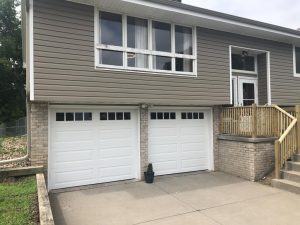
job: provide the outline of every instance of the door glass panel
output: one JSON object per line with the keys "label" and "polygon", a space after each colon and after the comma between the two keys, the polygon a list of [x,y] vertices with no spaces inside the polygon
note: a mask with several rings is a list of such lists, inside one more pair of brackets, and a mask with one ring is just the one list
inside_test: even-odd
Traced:
{"label": "door glass panel", "polygon": [[253,96],[255,96],[254,91],[254,84],[252,83],[243,83],[243,95],[244,99],[252,99],[256,98]]}
{"label": "door glass panel", "polygon": [[243,83],[243,104],[244,106],[251,105],[255,102],[255,85],[252,83]]}

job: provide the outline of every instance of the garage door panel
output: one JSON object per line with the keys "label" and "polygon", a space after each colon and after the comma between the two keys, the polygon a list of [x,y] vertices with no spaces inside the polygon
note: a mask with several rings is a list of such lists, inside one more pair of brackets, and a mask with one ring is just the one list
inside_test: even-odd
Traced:
{"label": "garage door panel", "polygon": [[71,182],[75,182],[80,184],[87,183],[92,183],[95,179],[93,178],[94,176],[93,168],[89,168],[87,169],[83,169],[75,171],[61,172],[56,172],[55,175],[55,183],[58,185],[62,185],[64,186]]}
{"label": "garage door panel", "polygon": [[[200,127],[202,126],[195,127],[189,126],[187,127],[181,128],[180,131],[180,135],[186,136],[190,135],[194,136],[195,135],[202,135],[201,133],[207,130],[204,128],[206,127],[202,128]],[[181,125],[184,126],[184,124]]]}
{"label": "garage door panel", "polygon": [[[71,152],[94,149],[95,151],[95,144],[90,142],[91,141],[79,141],[73,142],[69,141],[71,142],[65,142],[53,143],[51,146],[52,150],[50,151],[55,152],[67,152],[71,151]],[[76,143],[75,145],[73,144]]]}
{"label": "garage door panel", "polygon": [[101,168],[100,171],[100,179],[105,179],[110,178],[108,179],[115,178],[113,179],[118,180],[122,177],[125,177],[130,178],[128,174],[131,174],[133,171],[131,166],[124,166],[120,167],[115,167]]}
{"label": "garage door panel", "polygon": [[199,169],[208,167],[207,166],[207,157],[203,157],[205,158],[192,159],[186,160],[182,160],[182,168],[186,168],[184,169],[190,168]]}
{"label": "garage door panel", "polygon": [[173,128],[176,128],[174,127],[166,127],[158,128],[160,127],[155,128],[157,127],[152,127],[152,129],[149,133],[149,137],[153,138],[157,137],[166,136],[166,134],[169,136],[177,136],[177,130]]}
{"label": "garage door panel", "polygon": [[102,140],[110,140],[118,138],[131,138],[134,133],[132,129],[124,129],[120,128],[120,129],[100,130],[97,131],[99,132],[98,137]]}
{"label": "garage door panel", "polygon": [[55,153],[55,157],[57,158],[57,163],[64,162],[72,162],[81,161],[92,160],[95,156],[95,150],[81,150],[77,151],[68,151]]}
{"label": "garage door panel", "polygon": [[132,157],[125,157],[119,156],[121,157],[117,157],[103,158],[105,159],[101,158],[99,161],[99,166],[103,168],[106,168],[111,167],[111,168],[120,166],[131,166],[133,162],[134,162]]}
{"label": "garage door panel", "polygon": [[100,116],[101,110],[90,109],[86,112],[92,112],[92,116],[88,116],[87,121],[66,121],[66,116],[57,121],[55,116],[57,112],[62,113],[79,111],[84,113],[84,110],[79,109],[69,110],[52,110],[51,117],[51,141],[49,153],[50,164],[49,165],[49,189],[60,188],[104,182],[136,178],[137,174],[137,168],[138,142],[137,138],[138,128],[137,114],[136,110],[116,110],[119,111],[130,112],[130,120],[123,120],[101,121]]}
{"label": "garage door panel", "polygon": [[200,151],[205,149],[206,150],[205,146],[203,149],[203,144],[201,142],[197,143],[190,143],[189,142],[181,144],[181,148],[183,153],[187,152],[188,153],[193,152],[197,152],[202,154],[202,151]]}
{"label": "garage door panel", "polygon": [[94,137],[94,132],[90,130],[91,131],[83,130],[75,130],[73,131],[58,131],[53,134],[53,137],[56,141],[56,143],[61,142],[68,142],[73,141],[71,142],[78,141],[88,141],[92,140],[93,135]]}
{"label": "garage door panel", "polygon": [[153,170],[155,171],[156,175],[161,175],[165,174],[166,171],[176,171],[178,166],[177,167],[177,162],[176,160],[173,160],[169,161],[157,162],[153,163]]}
{"label": "garage door panel", "polygon": [[180,159],[185,160],[194,159],[207,158],[207,155],[205,151],[189,151],[187,152],[181,152],[180,157]]}
{"label": "garage door panel", "polygon": [[99,145],[103,150],[107,149],[120,148],[126,148],[131,147],[131,148],[135,146],[137,141],[132,141],[131,139],[127,138],[121,138],[117,140],[117,142],[116,143],[116,139],[103,140],[99,140]]}
{"label": "garage door panel", "polygon": [[53,171],[58,172],[68,172],[84,170],[88,168],[94,168],[96,167],[94,161],[94,159],[90,160],[85,160],[77,161],[61,162],[57,162],[55,165],[55,169],[54,167]]}
{"label": "garage door panel", "polygon": [[132,148],[132,146],[126,146],[128,147],[124,147],[120,148],[120,147],[111,148],[103,149],[102,147],[100,154],[99,152],[99,157],[104,158],[110,158],[123,157],[132,156],[133,152],[131,152]]}
{"label": "garage door panel", "polygon": [[[176,119],[172,120],[158,120],[157,118],[149,116],[149,159],[153,164],[156,174],[159,175],[174,173],[186,172],[200,170],[205,170],[209,168],[209,152],[211,139],[209,129],[210,131],[210,112],[204,112],[198,109],[182,111],[177,109],[177,110],[170,108],[168,111],[176,112]],[[193,117],[188,117],[186,112],[192,112]],[[159,112],[164,110],[159,110],[157,111],[153,109],[149,113]],[[200,114],[204,115],[204,119]]]}
{"label": "garage door panel", "polygon": [[149,142],[150,148],[157,146],[172,145],[172,144],[176,145],[177,143],[177,136],[168,136],[170,135],[166,136],[156,137],[149,138]]}
{"label": "garage door panel", "polygon": [[165,143],[167,144],[160,144],[154,145],[152,144],[150,149],[149,150],[151,153],[151,155],[162,154],[168,154],[172,153],[177,152],[177,146],[176,142],[175,144],[171,144]]}
{"label": "garage door panel", "polygon": [[149,159],[150,162],[161,162],[175,160],[177,159],[178,154],[177,150],[173,150],[168,153],[161,153],[151,154],[150,158]]}

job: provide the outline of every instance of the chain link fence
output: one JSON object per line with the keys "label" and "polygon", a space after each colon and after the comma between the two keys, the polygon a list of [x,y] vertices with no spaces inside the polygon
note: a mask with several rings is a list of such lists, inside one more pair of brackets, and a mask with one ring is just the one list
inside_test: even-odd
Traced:
{"label": "chain link fence", "polygon": [[7,136],[16,136],[25,135],[27,132],[27,121],[26,117],[23,117],[15,121],[6,123],[4,124],[0,124],[0,137]]}

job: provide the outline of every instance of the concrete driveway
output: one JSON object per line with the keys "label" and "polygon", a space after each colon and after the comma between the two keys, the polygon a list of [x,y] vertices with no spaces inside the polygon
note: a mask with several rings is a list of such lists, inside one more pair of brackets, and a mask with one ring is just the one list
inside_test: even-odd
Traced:
{"label": "concrete driveway", "polygon": [[203,173],[161,177],[157,177],[155,183],[151,185],[140,182],[117,184],[109,186],[98,185],[88,189],[78,190],[70,189],[60,193],[54,193],[50,194],[50,198],[56,224],[61,225],[133,225],[141,224],[142,225],[244,225],[248,224],[259,225],[300,225],[300,196],[256,183],[251,182],[222,173],[215,172],[213,173]]}

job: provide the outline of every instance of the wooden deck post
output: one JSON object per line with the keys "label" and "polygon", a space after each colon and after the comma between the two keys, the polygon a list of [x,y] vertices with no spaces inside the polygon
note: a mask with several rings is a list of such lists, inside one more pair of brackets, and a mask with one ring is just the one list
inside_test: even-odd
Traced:
{"label": "wooden deck post", "polygon": [[300,105],[296,105],[298,106],[295,106],[295,109],[297,121],[296,131],[297,139],[297,151],[299,155],[300,153]]}
{"label": "wooden deck post", "polygon": [[275,142],[275,179],[280,179],[280,171],[281,167],[280,160],[280,143],[277,139]]}
{"label": "wooden deck post", "polygon": [[257,105],[254,103],[252,106],[252,138],[256,138],[257,136]]}

